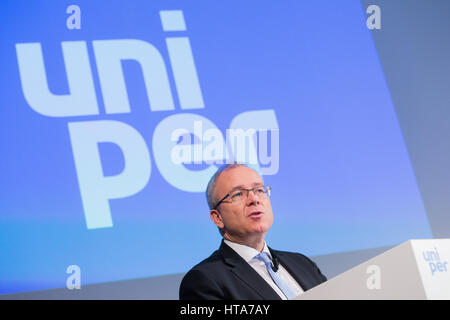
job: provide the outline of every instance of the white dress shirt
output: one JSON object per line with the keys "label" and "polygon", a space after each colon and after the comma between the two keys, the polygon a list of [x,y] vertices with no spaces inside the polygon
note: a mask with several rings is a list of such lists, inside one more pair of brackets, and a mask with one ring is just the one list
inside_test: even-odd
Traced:
{"label": "white dress shirt", "polygon": [[[282,292],[275,283],[269,273],[264,263],[254,257],[260,253],[255,249],[251,247],[244,245],[232,242],[228,240],[224,239],[224,242],[230,247],[246,261],[276,292],[283,300],[287,300],[286,296]],[[296,281],[280,263],[279,268],[276,273],[280,276],[285,283],[291,288],[296,295],[299,295],[305,291],[301,287]],[[273,259],[266,243],[265,242],[263,252],[267,252],[270,258]]]}

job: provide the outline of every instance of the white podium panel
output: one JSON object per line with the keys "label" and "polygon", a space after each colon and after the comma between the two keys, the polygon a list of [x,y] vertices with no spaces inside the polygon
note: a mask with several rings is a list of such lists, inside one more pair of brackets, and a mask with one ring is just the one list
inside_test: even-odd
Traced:
{"label": "white podium panel", "polygon": [[450,299],[450,239],[429,239],[425,240],[410,240],[379,255],[358,266],[353,268],[334,278],[302,294],[294,299]]}

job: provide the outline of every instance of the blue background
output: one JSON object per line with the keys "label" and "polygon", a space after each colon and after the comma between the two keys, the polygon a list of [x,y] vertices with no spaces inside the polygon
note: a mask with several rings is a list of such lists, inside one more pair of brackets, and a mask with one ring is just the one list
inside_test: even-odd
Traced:
{"label": "blue background", "polygon": [[[1,3],[0,91],[2,98],[0,124],[0,144],[2,152],[0,163],[0,293],[7,293],[61,287],[65,286],[67,265],[80,265],[84,284],[112,281],[184,272],[210,254],[220,244],[220,236],[210,219],[204,194],[183,192],[169,185],[159,173],[152,156],[152,174],[146,187],[136,195],[110,201],[114,228],[87,230],[67,125],[69,121],[117,120],[135,127],[150,146],[155,126],[167,116],[184,112],[178,103],[173,76],[168,72],[177,110],[156,112],[150,110],[139,65],[131,60],[123,63],[132,113],[111,115],[105,113],[92,47],[92,40],[117,39],[139,39],[154,44],[171,70],[164,38],[171,35],[162,31],[159,10],[182,10],[188,29],[178,35],[189,37],[206,108],[190,111],[209,118],[223,133],[237,113],[254,110],[275,109],[280,131],[280,169],[276,175],[263,177],[273,190],[271,199],[275,217],[274,225],[267,235],[267,243],[273,248],[315,255],[394,245],[412,238],[428,238],[432,235],[390,95],[370,32],[366,26],[366,15],[360,1],[284,1],[280,3],[269,1],[116,1],[112,2],[96,1],[13,1]],[[51,118],[38,114],[28,106],[22,91],[15,47],[17,43],[39,42],[42,46],[49,87],[54,94],[68,94],[68,88],[60,41],[87,41],[100,112],[98,116]],[[120,174],[124,164],[119,149],[106,145],[100,148],[105,175]],[[71,4],[78,4],[81,9],[81,30],[67,30],[65,9]]]}

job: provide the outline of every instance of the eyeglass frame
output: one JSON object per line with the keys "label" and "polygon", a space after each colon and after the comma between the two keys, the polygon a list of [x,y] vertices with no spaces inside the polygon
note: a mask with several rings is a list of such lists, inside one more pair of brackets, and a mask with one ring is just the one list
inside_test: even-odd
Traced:
{"label": "eyeglass frame", "polygon": [[248,189],[242,188],[236,189],[231,191],[227,194],[220,200],[218,202],[214,207],[213,210],[215,210],[220,204],[225,203],[230,203],[234,202],[232,200],[229,202],[224,202],[230,195],[236,191],[247,191],[246,200],[248,197],[251,190],[256,196],[255,189],[263,187],[264,189],[268,199],[270,196],[271,187],[269,186],[264,185],[262,186],[256,186],[252,188]]}

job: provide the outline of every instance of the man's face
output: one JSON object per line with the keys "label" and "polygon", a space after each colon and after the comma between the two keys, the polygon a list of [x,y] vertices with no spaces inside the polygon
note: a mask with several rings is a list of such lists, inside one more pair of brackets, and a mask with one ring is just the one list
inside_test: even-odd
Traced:
{"label": "man's face", "polygon": [[[271,204],[268,197],[260,196],[255,195],[253,192],[249,192],[248,197],[245,198],[247,191],[245,191],[243,201],[228,203],[221,203],[217,209],[211,211],[211,216],[215,224],[220,228],[225,228],[225,233],[224,237],[233,240],[244,240],[249,237],[265,235],[273,223],[273,214]],[[215,193],[216,199],[221,199],[230,192],[236,189],[249,189],[258,186],[263,186],[264,184],[261,178],[256,172],[249,168],[245,167],[236,167],[223,172],[220,176],[216,184]]]}

